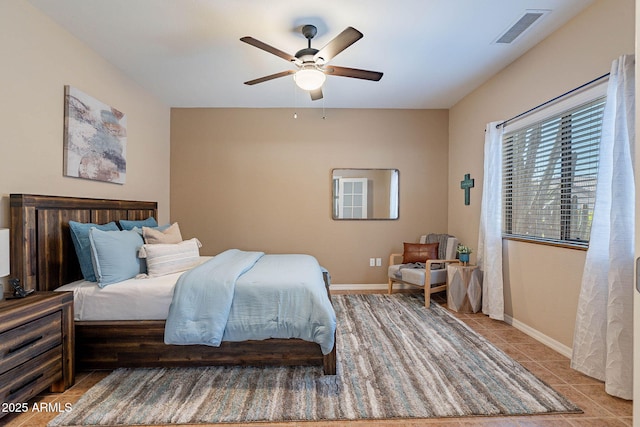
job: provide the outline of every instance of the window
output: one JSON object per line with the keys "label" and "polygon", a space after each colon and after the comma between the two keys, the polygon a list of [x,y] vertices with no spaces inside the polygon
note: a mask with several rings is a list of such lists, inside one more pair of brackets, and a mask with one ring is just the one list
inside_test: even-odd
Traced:
{"label": "window", "polygon": [[546,118],[526,125],[520,125],[518,129],[505,131],[503,138],[503,236],[580,247],[587,247],[594,205],[598,163],[598,154],[602,125],[605,97],[601,96],[576,107],[553,114]]}
{"label": "window", "polygon": [[339,178],[339,208],[340,206],[339,218],[360,219],[367,219],[367,190],[368,178]]}

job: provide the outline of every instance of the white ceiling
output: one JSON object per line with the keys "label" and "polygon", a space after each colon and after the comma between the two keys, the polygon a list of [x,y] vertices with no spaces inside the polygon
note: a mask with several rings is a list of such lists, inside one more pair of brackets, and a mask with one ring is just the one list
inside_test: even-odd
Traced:
{"label": "white ceiling", "polygon": [[[448,108],[587,7],[592,0],[200,0],[30,0],[31,4],[38,8],[168,105],[174,107],[314,107],[337,108]],[[380,82],[329,76],[324,87],[324,99],[312,103],[306,93],[295,89],[292,75],[252,86],[243,85],[245,81],[293,68],[284,60],[240,41],[240,37],[250,36],[293,55],[307,43],[299,28],[310,23],[319,27],[311,46],[319,49],[350,25],[364,33],[364,37],[331,60],[329,64],[385,72]],[[511,45],[493,43],[503,32],[518,20],[527,9],[551,10]]]}

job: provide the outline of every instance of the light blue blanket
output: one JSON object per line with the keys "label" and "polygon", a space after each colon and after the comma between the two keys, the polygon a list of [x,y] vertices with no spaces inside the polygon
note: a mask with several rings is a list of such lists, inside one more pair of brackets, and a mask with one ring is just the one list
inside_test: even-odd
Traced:
{"label": "light blue blanket", "polygon": [[173,297],[165,327],[165,343],[186,345],[193,344],[201,344],[215,346],[220,346],[231,307],[236,282],[240,275],[250,269],[265,253],[259,252],[245,252],[233,249],[224,252],[201,265],[188,271],[181,275],[176,284]]}
{"label": "light blue blanket", "polygon": [[[323,270],[313,256],[297,254],[276,255],[229,250],[182,275],[176,286],[165,330],[165,342],[169,344],[201,344],[218,346],[221,341],[239,341],[275,338],[297,338],[318,343],[325,355],[334,348],[336,317],[327,293],[322,274]],[[228,301],[229,293],[233,298]]]}

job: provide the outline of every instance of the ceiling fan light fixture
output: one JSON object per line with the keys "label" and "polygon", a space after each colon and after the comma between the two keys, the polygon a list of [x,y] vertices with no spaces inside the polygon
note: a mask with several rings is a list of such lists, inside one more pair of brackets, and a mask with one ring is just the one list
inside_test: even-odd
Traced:
{"label": "ceiling fan light fixture", "polygon": [[295,65],[297,70],[292,69],[243,82],[247,85],[254,85],[293,74],[294,81],[299,88],[308,92],[313,102],[323,98],[322,87],[328,75],[346,77],[374,81],[379,81],[384,73],[345,67],[332,66],[325,69],[326,64],[341,52],[363,37],[362,33],[352,27],[348,27],[330,41],[320,50],[311,47],[311,41],[317,33],[317,28],[312,25],[305,25],[302,29],[303,34],[308,41],[306,48],[301,49],[292,55],[249,36],[241,37],[241,41],[281,58]]}
{"label": "ceiling fan light fixture", "polygon": [[312,91],[321,88],[324,83],[326,79],[326,75],[314,65],[310,65],[308,66],[304,66],[294,74],[294,80],[297,86],[304,90],[308,91]]}

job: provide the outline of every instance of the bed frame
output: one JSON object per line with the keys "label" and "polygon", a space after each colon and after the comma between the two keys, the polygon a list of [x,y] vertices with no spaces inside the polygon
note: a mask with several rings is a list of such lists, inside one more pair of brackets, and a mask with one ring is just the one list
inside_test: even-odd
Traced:
{"label": "bed frame", "polygon": [[[260,366],[307,365],[322,366],[325,374],[332,375],[336,374],[336,351],[335,344],[331,353],[323,355],[318,344],[298,339],[274,339],[239,342],[223,342],[220,347],[194,345],[182,346],[164,344],[164,321],[147,320],[143,321],[75,321],[75,356],[78,369],[114,369],[120,367],[160,367],[226,365]],[[157,218],[157,202],[114,200],[19,194],[10,194],[11,235],[11,276],[18,278],[25,289],[33,289],[37,291],[52,291],[60,286],[82,278],[81,272],[70,234],[68,221],[105,223],[122,219],[141,220],[153,216]]]}

